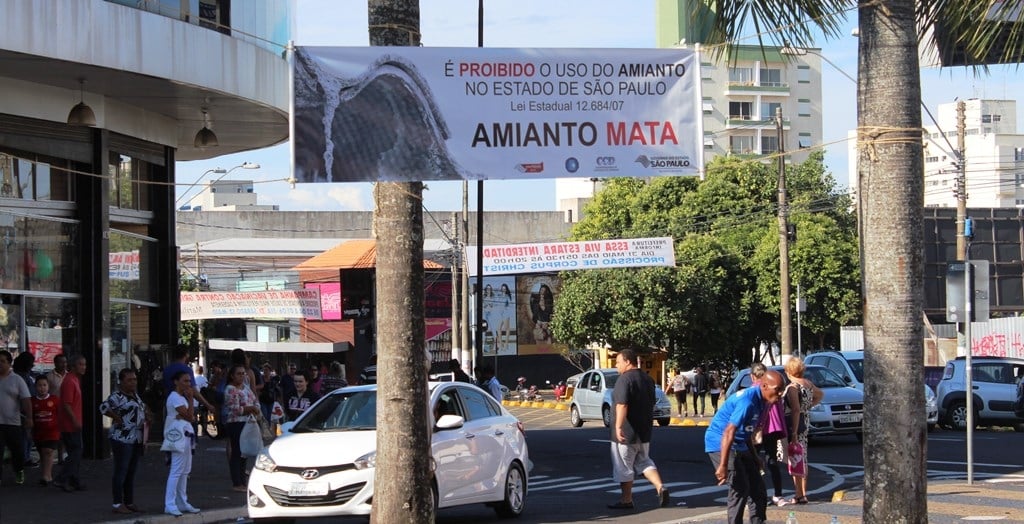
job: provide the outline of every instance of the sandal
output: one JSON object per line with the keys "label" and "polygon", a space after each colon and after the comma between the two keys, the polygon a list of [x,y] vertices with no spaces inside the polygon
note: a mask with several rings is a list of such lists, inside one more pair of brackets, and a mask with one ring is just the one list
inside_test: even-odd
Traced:
{"label": "sandal", "polygon": [[800,497],[795,499],[796,504],[807,504],[809,503],[808,499],[805,495],[804,497]]}
{"label": "sandal", "polygon": [[613,504],[608,504],[608,509],[617,509],[621,510],[630,509],[634,509],[634,504],[631,502],[624,502],[620,501]]}

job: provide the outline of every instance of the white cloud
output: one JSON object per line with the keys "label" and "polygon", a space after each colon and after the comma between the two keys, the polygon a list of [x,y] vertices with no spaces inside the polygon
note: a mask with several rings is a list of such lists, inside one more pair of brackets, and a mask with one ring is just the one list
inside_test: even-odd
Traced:
{"label": "white cloud", "polygon": [[342,210],[351,211],[368,211],[373,209],[372,197],[368,192],[367,186],[363,184],[356,185],[352,184],[342,184],[338,185],[332,184],[331,189],[327,191],[327,196],[340,204]]}

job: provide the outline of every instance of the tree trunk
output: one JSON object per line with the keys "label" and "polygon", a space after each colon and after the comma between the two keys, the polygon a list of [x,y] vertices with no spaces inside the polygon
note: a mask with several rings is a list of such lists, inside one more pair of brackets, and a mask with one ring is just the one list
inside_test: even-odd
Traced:
{"label": "tree trunk", "polygon": [[[431,468],[430,433],[428,418],[427,364],[424,343],[424,294],[422,200],[423,182],[401,183],[377,183],[374,191],[375,205],[374,228],[377,241],[376,274],[376,305],[378,372],[376,473],[371,521],[379,523],[421,523],[434,521]],[[370,43],[375,46],[418,46],[420,42],[419,27],[419,5],[417,0],[367,0]]]}
{"label": "tree trunk", "polygon": [[864,522],[910,523],[927,522],[926,431],[924,418],[922,296],[923,277],[922,246],[923,165],[918,52],[913,0],[860,3],[858,114],[859,193],[862,225],[862,263],[864,294],[865,382],[864,457],[865,471]]}

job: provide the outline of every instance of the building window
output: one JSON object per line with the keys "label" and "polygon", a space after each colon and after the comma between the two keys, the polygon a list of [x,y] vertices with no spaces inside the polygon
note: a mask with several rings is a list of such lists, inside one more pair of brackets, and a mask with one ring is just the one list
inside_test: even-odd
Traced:
{"label": "building window", "polygon": [[811,104],[809,100],[802,99],[798,101],[798,116],[811,116]]}
{"label": "building window", "polygon": [[729,151],[733,154],[752,154],[756,152],[754,149],[754,141],[755,137],[751,136],[730,136],[729,145]]}
{"label": "building window", "polygon": [[760,86],[773,87],[780,87],[784,86],[781,77],[782,73],[780,69],[774,69],[762,68],[760,71]]}
{"label": "building window", "polygon": [[713,113],[714,107],[712,100],[706,99],[702,101],[702,109],[703,113],[707,113],[708,114]]}
{"label": "building window", "polygon": [[981,122],[984,123],[992,123],[992,115],[988,114],[983,114],[981,117]]}
{"label": "building window", "polygon": [[715,70],[715,65],[708,63],[701,63],[701,78],[707,80],[711,79]]}
{"label": "building window", "polygon": [[32,155],[26,158],[13,155],[0,153],[0,198],[13,198],[27,200],[73,201],[73,178],[71,172],[58,166],[58,162],[67,165],[67,161],[57,161],[45,162],[39,157]]}
{"label": "building window", "polygon": [[761,107],[761,119],[771,119],[775,117],[777,109],[781,109],[782,104],[777,102],[762,102]]}
{"label": "building window", "polygon": [[1019,147],[1014,149],[1014,160],[1017,161],[1024,161],[1024,148]]}
{"label": "building window", "polygon": [[992,121],[993,123],[1002,121],[1001,120],[1001,115],[996,114],[992,114],[994,115],[991,115]]}
{"label": "building window", "polygon": [[811,79],[810,76],[810,66],[798,66],[797,73],[797,77],[798,83],[810,83]]}
{"label": "building window", "polygon": [[731,68],[729,71],[729,83],[734,84],[753,85],[753,72],[752,68]]}
{"label": "building window", "polygon": [[779,151],[778,142],[778,137],[774,136],[761,136],[761,154],[770,154],[775,153]]}
{"label": "building window", "polygon": [[940,161],[938,156],[930,156],[925,158],[925,162],[928,163],[932,163]]}
{"label": "building window", "polygon": [[1019,188],[1023,183],[1024,185],[1024,173],[1015,173],[1015,183]]}
{"label": "building window", "polygon": [[729,118],[731,119],[750,120],[752,115],[752,102],[729,102]]}
{"label": "building window", "polygon": [[812,144],[811,143],[812,141],[810,136],[798,136],[798,144],[800,149],[810,148]]}
{"label": "building window", "polygon": [[705,149],[712,149],[714,146],[714,139],[713,135],[709,134],[705,134],[703,138],[703,142]]}
{"label": "building window", "polygon": [[108,183],[110,206],[126,209],[151,211],[149,195],[150,181],[154,179],[151,173],[152,165],[145,161],[134,158],[124,154],[112,152],[108,165]]}

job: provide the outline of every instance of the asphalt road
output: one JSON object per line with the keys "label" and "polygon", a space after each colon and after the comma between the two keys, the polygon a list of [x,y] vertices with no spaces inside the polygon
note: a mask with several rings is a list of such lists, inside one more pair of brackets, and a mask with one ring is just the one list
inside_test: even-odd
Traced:
{"label": "asphalt road", "polygon": [[[525,423],[533,468],[526,511],[516,523],[560,523],[602,521],[633,524],[666,523],[712,516],[724,510],[726,487],[715,486],[711,464],[703,451],[704,427],[655,427],[651,448],[652,456],[673,496],[670,508],[658,508],[653,487],[642,478],[634,486],[636,507],[634,511],[608,510],[606,505],[617,500],[620,487],[610,479],[609,432],[600,422],[588,422],[581,428],[570,428],[566,411],[511,407],[512,411]],[[835,490],[862,490],[863,460],[861,444],[852,436],[814,439],[810,444],[809,496],[813,504],[830,501]],[[982,429],[975,433],[975,479],[1024,483],[1024,458],[1016,452],[1024,435],[1005,430],[996,431]],[[928,465],[930,480],[966,479],[966,454],[965,433],[937,430],[929,434]],[[437,522],[447,524],[464,524],[501,521],[492,510],[483,505],[439,510]],[[791,482],[784,472],[783,486],[787,495],[791,494]],[[345,522],[358,522],[366,519],[339,519]]]}

